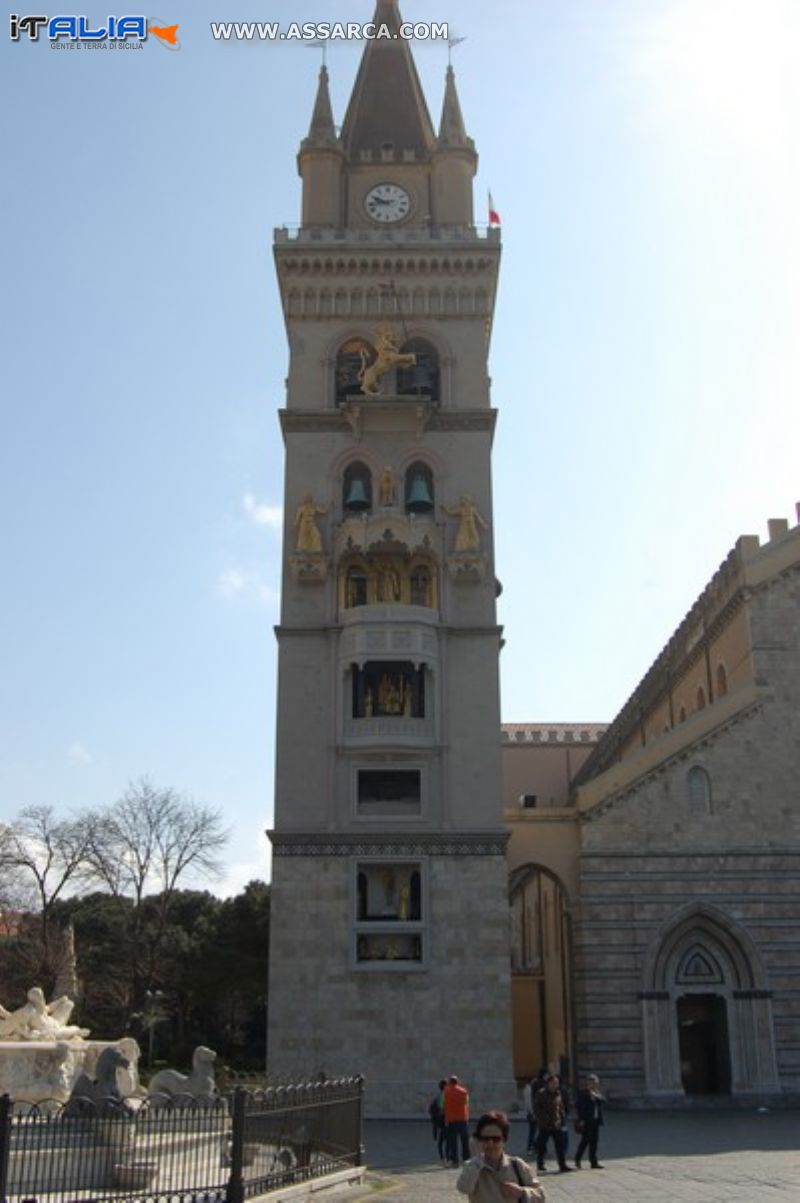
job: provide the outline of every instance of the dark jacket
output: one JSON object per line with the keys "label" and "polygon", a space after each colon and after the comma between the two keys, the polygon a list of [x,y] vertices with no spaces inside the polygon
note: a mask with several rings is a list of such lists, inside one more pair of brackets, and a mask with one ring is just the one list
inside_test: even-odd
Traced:
{"label": "dark jacket", "polygon": [[552,1092],[545,1087],[537,1092],[534,1099],[534,1114],[539,1130],[558,1131],[563,1127],[566,1119],[566,1107],[561,1091]]}
{"label": "dark jacket", "polygon": [[576,1100],[576,1119],[586,1127],[594,1124],[600,1126],[604,1124],[602,1107],[605,1100],[601,1094],[584,1089],[578,1093]]}

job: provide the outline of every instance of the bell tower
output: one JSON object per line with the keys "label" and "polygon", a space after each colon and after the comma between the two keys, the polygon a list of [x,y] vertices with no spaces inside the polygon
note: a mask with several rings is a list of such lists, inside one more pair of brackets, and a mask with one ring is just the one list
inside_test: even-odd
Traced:
{"label": "bell tower", "polygon": [[[439,132],[432,123],[408,43],[398,38],[370,41],[365,49],[340,133],[334,125],[326,68],[321,69],[311,122],[297,159],[303,186],[301,227],[275,231],[275,260],[289,344],[288,396],[279,416],[286,450],[284,549],[279,647],[277,743],[269,993],[268,1069],[277,1074],[365,1074],[369,1113],[418,1115],[434,1081],[454,1071],[469,1085],[474,1107],[506,1105],[512,1098],[509,913],[501,791],[498,656],[490,456],[496,414],[490,403],[487,359],[500,253],[499,232],[474,226],[471,189],[478,158],[464,127],[453,71],[448,67]],[[374,20],[396,30],[400,17],[395,0],[378,0]]]}

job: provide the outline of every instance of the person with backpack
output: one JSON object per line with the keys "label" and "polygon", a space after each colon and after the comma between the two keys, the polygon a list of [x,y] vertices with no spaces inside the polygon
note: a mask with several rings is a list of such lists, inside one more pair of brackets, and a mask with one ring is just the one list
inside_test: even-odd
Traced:
{"label": "person with backpack", "polygon": [[545,1195],[543,1188],[526,1162],[520,1158],[510,1156],[505,1152],[510,1128],[505,1112],[494,1110],[482,1114],[476,1123],[475,1138],[479,1152],[465,1163],[456,1181],[456,1189],[469,1197],[470,1203],[544,1203]]}

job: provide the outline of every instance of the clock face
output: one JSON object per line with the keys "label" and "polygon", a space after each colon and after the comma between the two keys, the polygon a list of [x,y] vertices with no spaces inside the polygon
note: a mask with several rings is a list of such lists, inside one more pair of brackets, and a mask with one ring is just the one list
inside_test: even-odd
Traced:
{"label": "clock face", "polygon": [[408,193],[399,185],[391,183],[381,183],[370,189],[365,198],[364,205],[367,214],[374,220],[381,223],[392,223],[400,221],[410,213],[410,198]]}

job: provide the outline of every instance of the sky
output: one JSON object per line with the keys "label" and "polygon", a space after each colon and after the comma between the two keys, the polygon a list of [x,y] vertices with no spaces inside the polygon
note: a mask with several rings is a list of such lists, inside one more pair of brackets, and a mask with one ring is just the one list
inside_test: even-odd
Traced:
{"label": "sky", "polygon": [[[274,759],[275,641],[280,573],[283,452],[276,412],[283,403],[287,352],[271,253],[272,228],[300,220],[295,154],[310,117],[321,53],[300,43],[214,42],[211,20],[367,21],[372,0],[263,0],[262,4],[158,0],[157,24],[178,26],[178,51],[149,40],[139,52],[59,51],[0,32],[3,148],[2,357],[0,484],[4,586],[0,595],[0,821],[31,804],[51,804],[60,812],[109,803],[141,776],[221,810],[232,835],[217,893],[233,893],[254,877],[268,878]],[[404,19],[449,22],[462,113],[481,157],[475,187],[477,219],[484,221],[488,188],[502,217],[503,256],[490,363],[498,425],[493,458],[496,568],[503,585],[502,715],[505,722],[610,722],[740,534],[765,534],[768,517],[797,518],[800,362],[800,4],[780,0],[405,0]],[[364,43],[335,41],[327,52],[335,119],[341,121]],[[438,124],[447,58],[445,44],[419,41],[413,51],[434,120]],[[79,9],[99,21],[112,7]]]}

